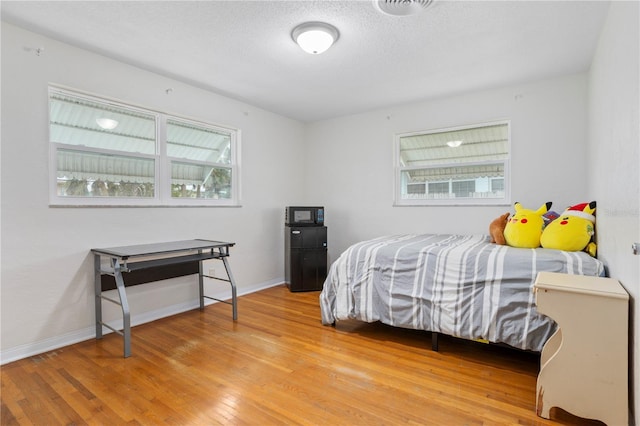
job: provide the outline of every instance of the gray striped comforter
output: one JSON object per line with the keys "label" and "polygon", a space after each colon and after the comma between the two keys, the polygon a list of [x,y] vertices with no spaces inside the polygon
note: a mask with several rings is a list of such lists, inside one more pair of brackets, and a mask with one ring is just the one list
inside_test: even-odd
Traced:
{"label": "gray striped comforter", "polygon": [[339,320],[355,319],[367,322],[379,321],[392,326],[433,331],[468,339],[480,339],[503,343],[525,350],[540,351],[557,326],[552,320],[536,312],[533,285],[538,271],[546,271],[598,276],[604,274],[603,263],[582,252],[568,252],[546,249],[522,249],[491,244],[488,235],[435,235],[427,234],[384,237],[353,244],[332,265],[320,296],[322,323],[327,325]]}

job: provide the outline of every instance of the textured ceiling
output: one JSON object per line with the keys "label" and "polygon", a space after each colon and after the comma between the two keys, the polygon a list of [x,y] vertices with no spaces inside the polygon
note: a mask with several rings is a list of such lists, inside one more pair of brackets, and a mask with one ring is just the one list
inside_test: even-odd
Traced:
{"label": "textured ceiling", "polygon": [[[351,114],[426,99],[579,72],[588,70],[609,5],[606,1],[436,1],[419,15],[401,17],[389,16],[378,11],[371,0],[350,1],[10,1],[1,1],[2,20],[74,45],[306,122]],[[338,42],[323,55],[309,55],[296,46],[290,36],[293,26],[308,21],[324,21],[336,26],[341,33]]]}

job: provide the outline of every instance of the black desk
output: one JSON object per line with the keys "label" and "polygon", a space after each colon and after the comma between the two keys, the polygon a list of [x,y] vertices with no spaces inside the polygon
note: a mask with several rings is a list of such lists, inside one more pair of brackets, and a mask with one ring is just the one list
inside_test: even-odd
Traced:
{"label": "black desk", "polygon": [[[124,357],[129,357],[131,353],[130,311],[126,295],[124,279],[121,273],[135,271],[143,269],[183,263],[198,262],[199,266],[199,290],[200,310],[204,309],[204,299],[207,298],[232,305],[233,321],[237,320],[237,301],[236,286],[227,259],[229,255],[229,248],[235,245],[234,243],[196,239],[190,240],[107,248],[95,248],[91,250],[94,254],[94,271],[96,330],[96,339],[102,338],[102,327],[104,326],[123,336],[124,342]],[[230,282],[232,295],[230,302],[217,299],[204,295],[204,277]],[[121,306],[123,317],[123,330],[118,330],[102,321],[102,303],[103,299]],[[223,262],[228,279],[215,277],[204,274],[203,269],[203,260],[217,259]],[[119,301],[102,295],[102,275],[110,275],[114,277]],[[109,259],[109,265],[101,264],[104,257]]]}

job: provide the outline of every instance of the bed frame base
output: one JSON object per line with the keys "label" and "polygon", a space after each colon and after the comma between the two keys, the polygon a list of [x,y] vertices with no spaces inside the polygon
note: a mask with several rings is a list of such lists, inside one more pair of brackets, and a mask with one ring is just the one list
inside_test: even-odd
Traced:
{"label": "bed frame base", "polygon": [[[431,335],[431,343],[432,351],[438,352],[438,341],[439,333],[437,332],[433,332],[432,330]],[[332,324],[331,322],[331,326],[335,328],[336,326],[336,322],[335,320]]]}

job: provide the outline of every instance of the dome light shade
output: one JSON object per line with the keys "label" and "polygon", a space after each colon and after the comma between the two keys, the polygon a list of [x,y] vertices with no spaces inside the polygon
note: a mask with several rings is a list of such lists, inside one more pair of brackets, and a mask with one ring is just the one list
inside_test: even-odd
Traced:
{"label": "dome light shade", "polygon": [[309,22],[301,24],[294,28],[291,35],[294,41],[306,52],[312,54],[320,54],[327,50],[339,37],[339,31],[334,27],[332,25],[320,22]]}
{"label": "dome light shade", "polygon": [[118,126],[118,121],[108,118],[98,118],[97,120],[96,118],[96,123],[103,129],[107,130],[111,130]]}

